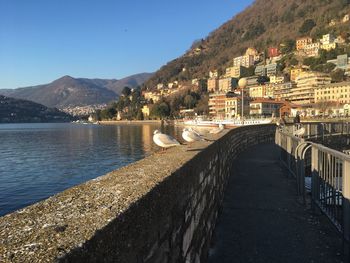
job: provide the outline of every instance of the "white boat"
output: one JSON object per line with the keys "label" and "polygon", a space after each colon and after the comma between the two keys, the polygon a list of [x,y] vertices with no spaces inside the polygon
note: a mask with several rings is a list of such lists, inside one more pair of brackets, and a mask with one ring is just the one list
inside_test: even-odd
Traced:
{"label": "white boat", "polygon": [[194,126],[213,127],[217,127],[220,123],[226,127],[233,127],[240,126],[255,125],[268,124],[272,122],[272,118],[263,118],[259,119],[233,119],[213,120],[205,120],[201,119],[185,120],[183,125]]}

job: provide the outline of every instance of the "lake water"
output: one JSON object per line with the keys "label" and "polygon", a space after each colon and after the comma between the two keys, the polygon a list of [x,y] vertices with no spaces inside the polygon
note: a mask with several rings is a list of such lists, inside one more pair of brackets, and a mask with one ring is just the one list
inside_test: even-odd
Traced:
{"label": "lake water", "polygon": [[156,124],[128,125],[94,125],[72,124],[0,124],[0,216],[11,212],[46,198],[73,186],[97,177],[141,159],[159,148],[153,144],[152,138],[154,129],[159,129],[178,138],[182,137],[180,131],[171,126],[160,127]]}

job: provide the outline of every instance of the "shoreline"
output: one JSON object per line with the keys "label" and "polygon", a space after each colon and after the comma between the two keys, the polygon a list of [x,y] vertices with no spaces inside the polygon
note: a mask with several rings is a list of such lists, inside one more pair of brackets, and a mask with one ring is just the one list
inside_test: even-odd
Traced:
{"label": "shoreline", "polygon": [[118,121],[99,121],[99,124],[104,125],[110,125],[123,124],[121,125],[130,124],[160,124],[163,122],[160,120],[130,120],[132,121],[125,120],[122,120]]}

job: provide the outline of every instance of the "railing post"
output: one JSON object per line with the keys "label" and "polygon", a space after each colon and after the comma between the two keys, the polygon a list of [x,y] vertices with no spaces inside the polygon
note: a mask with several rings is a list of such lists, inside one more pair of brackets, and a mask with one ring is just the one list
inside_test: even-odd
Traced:
{"label": "railing post", "polygon": [[344,160],[343,164],[342,185],[342,192],[343,198],[342,202],[343,210],[343,227],[344,247],[344,254],[346,259],[349,260],[350,248],[349,249],[350,233],[350,161]]}
{"label": "railing post", "polygon": [[291,171],[291,167],[292,151],[292,140],[290,136],[289,136],[285,139],[287,139],[286,152],[287,150],[287,166],[289,170],[290,171]]}
{"label": "railing post", "polygon": [[315,210],[316,206],[316,201],[318,201],[319,195],[319,152],[317,148],[313,146],[312,147],[311,166],[312,175],[311,184],[311,196],[312,202],[311,200],[312,209]]}

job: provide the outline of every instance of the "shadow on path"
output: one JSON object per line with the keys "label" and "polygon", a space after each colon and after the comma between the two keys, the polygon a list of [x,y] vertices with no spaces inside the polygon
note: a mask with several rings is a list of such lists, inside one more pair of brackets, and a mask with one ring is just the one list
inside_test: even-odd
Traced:
{"label": "shadow on path", "polygon": [[323,215],[314,215],[311,210],[297,201],[295,181],[287,176],[287,171],[279,165],[278,156],[278,148],[273,144],[260,144],[249,149],[241,154],[235,162],[235,170],[229,181],[223,204],[223,208],[219,216],[214,235],[213,245],[209,255],[209,262],[213,263],[238,262],[279,262],[283,263],[290,262],[342,262],[341,252],[342,246],[341,238],[333,227]]}

